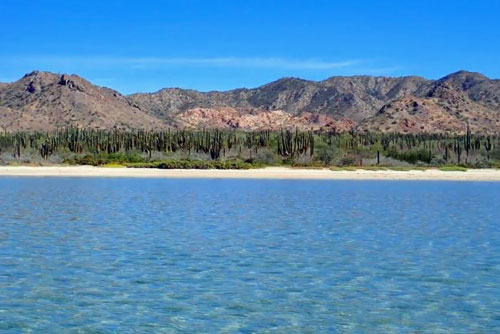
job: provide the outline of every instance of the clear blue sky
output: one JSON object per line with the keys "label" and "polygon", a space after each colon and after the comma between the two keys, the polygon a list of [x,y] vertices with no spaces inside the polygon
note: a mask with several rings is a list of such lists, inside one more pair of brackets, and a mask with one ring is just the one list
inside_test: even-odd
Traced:
{"label": "clear blue sky", "polygon": [[493,0],[415,1],[395,0],[389,1],[255,0],[241,1],[237,0],[217,1],[209,0],[143,1],[0,0],[0,81],[12,81],[35,69],[64,73],[76,73],[97,84],[115,88],[123,93],[155,91],[164,87],[179,87],[203,90],[223,90],[240,87],[254,87],[284,76],[293,76],[316,80],[335,75],[362,74],[396,76],[415,74],[429,78],[436,78],[461,69],[481,72],[492,78],[500,78],[500,1]]}

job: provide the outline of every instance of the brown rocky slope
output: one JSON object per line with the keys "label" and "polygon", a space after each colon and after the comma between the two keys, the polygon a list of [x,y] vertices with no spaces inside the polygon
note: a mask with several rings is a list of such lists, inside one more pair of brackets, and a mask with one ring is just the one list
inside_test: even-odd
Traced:
{"label": "brown rocky slope", "polygon": [[500,81],[490,79],[478,73],[459,71],[436,81],[413,76],[397,78],[362,76],[334,77],[321,81],[310,81],[294,78],[284,78],[254,89],[239,89],[223,92],[201,92],[176,88],[166,89],[153,93],[124,96],[113,90],[96,86],[75,75],[62,75],[35,71],[13,83],[0,85],[0,130],[10,131],[23,130],[48,130],[69,125],[96,128],[145,129],[162,129],[167,127],[192,128],[235,128],[247,130],[290,128],[313,129],[375,131],[393,131],[407,133],[431,132],[463,132],[467,121],[474,132],[489,133],[500,133]]}
{"label": "brown rocky slope", "polygon": [[94,86],[89,82],[75,75],[58,75],[46,72],[34,71],[15,82],[0,87],[0,130],[9,131],[36,130],[51,130],[62,127],[73,126],[92,128],[146,129],[161,128],[167,127],[165,122],[145,113],[135,106],[131,100],[111,89]]}

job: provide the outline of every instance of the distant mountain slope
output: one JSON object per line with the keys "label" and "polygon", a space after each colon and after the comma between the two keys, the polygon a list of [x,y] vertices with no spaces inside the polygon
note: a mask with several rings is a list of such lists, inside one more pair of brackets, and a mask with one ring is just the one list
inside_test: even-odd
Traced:
{"label": "distant mountain slope", "polygon": [[325,114],[339,118],[347,117],[355,121],[359,121],[373,114],[389,100],[409,94],[430,85],[430,81],[417,77],[392,78],[361,76],[352,77],[335,77],[319,82],[310,81],[294,78],[284,78],[254,89],[240,89],[224,92],[214,92],[202,93],[190,90],[174,89],[164,89],[154,94],[134,94],[129,97],[140,106],[160,116],[167,114],[171,116],[196,107],[210,108],[220,106],[227,106],[235,108],[240,108],[270,110],[281,110],[296,115],[306,112]]}
{"label": "distant mountain slope", "polygon": [[496,80],[491,80],[480,74],[462,71],[447,76],[434,82],[427,86],[423,86],[412,94],[389,102],[382,107],[374,116],[367,118],[360,123],[360,128],[364,130],[398,131],[411,133],[426,132],[463,132],[468,121],[473,132],[480,133],[500,132],[500,82]]}
{"label": "distant mountain slope", "polygon": [[148,115],[135,106],[130,99],[110,89],[98,87],[75,75],[60,75],[36,71],[26,75],[16,82],[0,87],[0,127],[7,131],[30,130],[51,130],[58,127],[75,126],[91,128],[149,129],[156,128],[163,128],[167,125],[163,121]]}
{"label": "distant mountain slope", "polygon": [[310,81],[294,78],[284,78],[253,89],[239,89],[223,92],[204,92],[175,88],[164,89],[154,93],[141,93],[124,96],[110,89],[98,87],[75,75],[70,76],[34,71],[16,82],[0,85],[0,127],[7,131],[24,130],[44,130],[71,125],[84,127],[101,128],[145,129],[173,127],[202,128],[278,129],[284,127],[307,129],[334,129],[338,131],[347,131],[353,129],[373,131],[394,131],[407,133],[430,132],[463,132],[468,121],[473,131],[487,133],[500,131],[500,80],[492,80],[478,73],[462,71],[454,73],[437,80],[429,80],[414,76],[397,78],[364,76],[334,77],[321,81]]}

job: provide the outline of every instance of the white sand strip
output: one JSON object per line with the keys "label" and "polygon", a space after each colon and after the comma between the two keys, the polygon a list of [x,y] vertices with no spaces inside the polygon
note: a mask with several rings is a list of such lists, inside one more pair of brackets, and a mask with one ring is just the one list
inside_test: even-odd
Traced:
{"label": "white sand strip", "polygon": [[107,168],[88,166],[51,166],[44,167],[22,166],[0,166],[0,176],[21,176],[42,177],[46,176],[77,177],[137,177],[174,178],[229,178],[252,179],[305,179],[338,180],[438,180],[471,181],[500,181],[500,169],[471,169],[467,171],[443,171],[435,169],[424,170],[400,171],[385,170],[379,171],[360,170],[352,171],[332,171],[328,169],[302,169],[278,167],[271,167],[259,169],[241,170],[199,170],[191,169],[187,170],[177,169],[166,170],[142,168]]}

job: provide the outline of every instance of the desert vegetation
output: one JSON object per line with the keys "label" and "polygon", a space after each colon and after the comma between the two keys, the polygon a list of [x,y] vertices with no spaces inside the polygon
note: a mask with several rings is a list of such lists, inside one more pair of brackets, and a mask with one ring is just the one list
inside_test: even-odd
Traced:
{"label": "desert vegetation", "polygon": [[240,169],[268,166],[325,167],[341,169],[351,168],[382,169],[399,169],[436,167],[446,170],[459,170],[470,168],[500,167],[500,135],[473,134],[469,129],[462,135],[378,133],[339,133],[335,132],[287,130],[275,131],[260,131],[202,130],[198,131],[180,130],[151,131],[92,130],[69,128],[50,132],[21,132],[0,134],[0,164],[60,164],[159,168]]}

